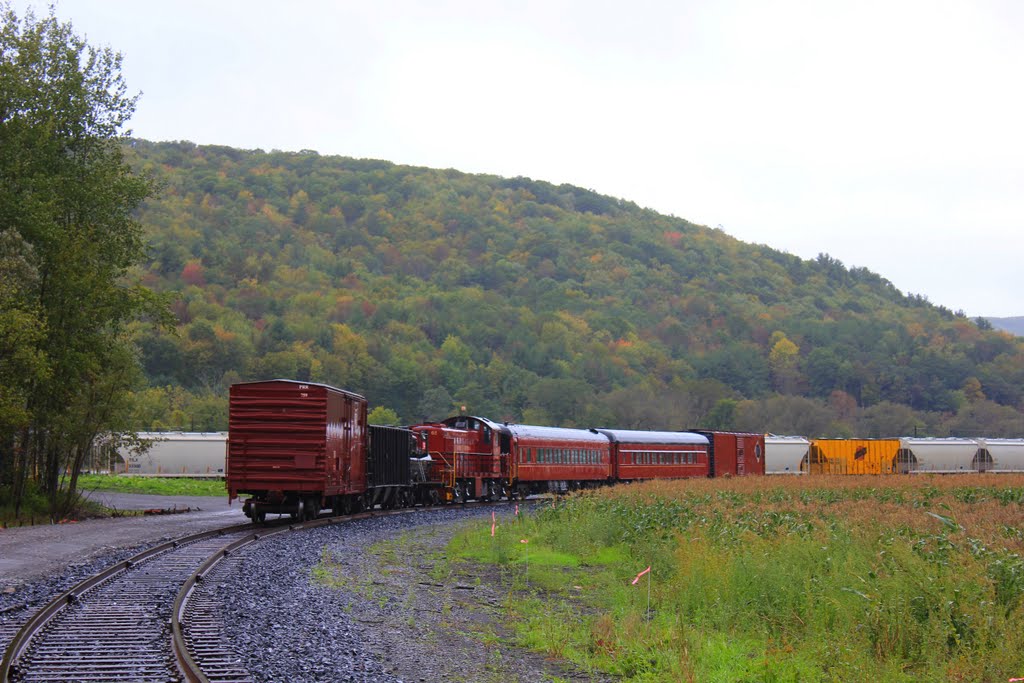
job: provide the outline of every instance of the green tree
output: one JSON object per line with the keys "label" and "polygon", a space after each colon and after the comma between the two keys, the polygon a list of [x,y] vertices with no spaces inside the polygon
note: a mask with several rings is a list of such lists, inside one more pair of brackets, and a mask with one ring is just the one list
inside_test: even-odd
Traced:
{"label": "green tree", "polygon": [[[128,96],[120,70],[122,57],[108,48],[94,49],[52,14],[40,20],[31,12],[20,19],[6,2],[0,6],[0,234],[14,233],[26,247],[18,250],[38,276],[29,284],[5,295],[16,298],[11,308],[38,321],[18,344],[21,357],[39,359],[43,368],[25,389],[23,405],[29,420],[15,433],[8,424],[0,441],[6,452],[0,461],[10,468],[16,510],[31,472],[49,498],[51,517],[61,517],[74,497],[79,467],[99,433],[125,428],[129,409],[125,397],[138,376],[138,364],[127,330],[128,324],[146,313],[160,317],[166,312],[149,290],[128,280],[129,271],[146,257],[140,224],[133,217],[134,210],[153,188],[150,180],[133,174],[123,159],[121,130],[135,108],[136,98]],[[60,486],[64,472],[71,472],[66,486]]]}
{"label": "green tree", "polygon": [[422,420],[440,420],[451,416],[455,408],[455,401],[449,392],[442,386],[438,386],[425,391],[423,397],[418,404],[419,416]]}
{"label": "green tree", "polygon": [[400,422],[399,416],[393,409],[382,406],[377,406],[370,411],[367,416],[367,423],[375,425],[398,425]]}

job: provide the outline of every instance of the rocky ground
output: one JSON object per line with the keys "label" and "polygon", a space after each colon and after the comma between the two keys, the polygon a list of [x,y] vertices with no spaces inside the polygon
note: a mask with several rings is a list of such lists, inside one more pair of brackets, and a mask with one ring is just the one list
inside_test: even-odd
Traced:
{"label": "rocky ground", "polygon": [[[272,544],[256,544],[230,574],[220,579],[225,602],[225,620],[232,645],[256,681],[317,682],[354,681],[378,683],[453,681],[477,682],[605,681],[611,678],[574,670],[570,665],[517,647],[499,608],[511,594],[507,580],[496,570],[448,561],[445,546],[460,524],[474,520],[488,524],[492,508],[451,508],[434,512],[421,512],[350,522],[274,539]],[[237,523],[238,506],[226,512],[209,504],[204,512],[161,517],[96,520],[78,525],[0,532],[0,557],[10,557],[6,565],[0,562],[0,649],[27,615],[82,578],[159,540],[211,525]]]}
{"label": "rocky ground", "polygon": [[516,646],[511,631],[503,622],[501,606],[509,595],[509,586],[495,570],[448,562],[445,546],[460,524],[473,519],[489,524],[490,508],[473,510],[451,509],[438,512],[358,521],[287,538],[283,549],[270,553],[255,547],[235,575],[225,582],[226,618],[233,645],[244,663],[259,681],[364,681],[396,683],[447,681],[481,682],[606,681],[607,677],[574,670],[568,663],[553,660]]}

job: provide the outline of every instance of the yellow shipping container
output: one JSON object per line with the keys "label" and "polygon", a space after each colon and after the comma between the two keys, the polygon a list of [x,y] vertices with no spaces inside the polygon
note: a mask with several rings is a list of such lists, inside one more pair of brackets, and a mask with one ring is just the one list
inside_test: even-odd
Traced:
{"label": "yellow shipping container", "polygon": [[817,439],[812,441],[808,456],[808,466],[810,474],[891,474],[895,472],[895,462],[900,446],[899,439]]}

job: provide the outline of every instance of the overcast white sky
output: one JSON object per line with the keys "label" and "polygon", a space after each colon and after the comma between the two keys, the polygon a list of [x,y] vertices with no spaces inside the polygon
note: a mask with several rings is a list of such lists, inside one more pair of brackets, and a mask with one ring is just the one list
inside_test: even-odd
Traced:
{"label": "overcast white sky", "polygon": [[[1024,247],[1024,2],[1013,0],[810,0],[681,0],[604,2],[596,0],[299,1],[223,1],[57,0],[57,14],[94,44],[122,51],[129,89],[143,92],[132,126],[135,137],[280,150],[313,149],[317,152],[576,184],[808,258],[824,251],[849,266],[867,266],[908,292],[969,315],[1024,316]],[[19,15],[29,5],[45,16],[47,2],[12,0]]]}

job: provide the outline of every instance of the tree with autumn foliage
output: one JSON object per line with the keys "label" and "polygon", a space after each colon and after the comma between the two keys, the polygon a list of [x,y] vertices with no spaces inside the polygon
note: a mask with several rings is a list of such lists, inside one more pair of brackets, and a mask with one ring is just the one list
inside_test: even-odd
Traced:
{"label": "tree with autumn foliage", "polygon": [[[11,357],[27,374],[4,388],[0,403],[0,482],[8,487],[16,510],[27,487],[36,486],[48,496],[52,519],[61,518],[74,503],[77,475],[98,437],[126,428],[130,391],[141,376],[128,325],[143,316],[160,318],[166,310],[157,297],[129,277],[129,271],[146,257],[142,229],[132,213],[152,190],[152,182],[132,172],[123,159],[123,128],[134,109],[136,98],[128,95],[120,72],[121,56],[108,48],[92,48],[52,14],[40,19],[30,12],[19,18],[6,2],[0,6],[0,252],[1,345],[5,346],[4,361]],[[20,271],[27,276],[13,284],[9,274]],[[11,335],[12,325],[22,326],[19,334]]]}

